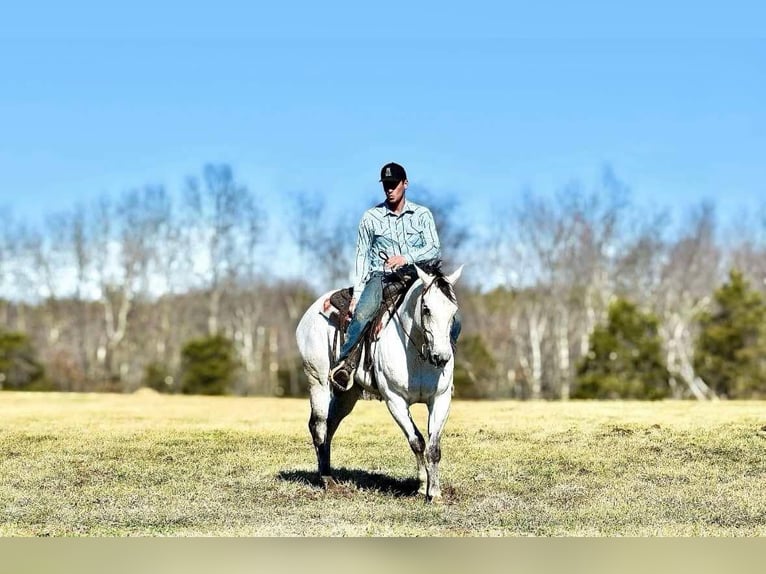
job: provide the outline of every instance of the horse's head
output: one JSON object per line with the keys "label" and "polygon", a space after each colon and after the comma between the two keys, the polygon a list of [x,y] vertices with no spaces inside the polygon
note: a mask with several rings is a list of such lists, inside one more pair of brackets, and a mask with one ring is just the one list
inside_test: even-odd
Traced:
{"label": "horse's head", "polygon": [[462,265],[447,277],[436,269],[432,272],[416,267],[419,277],[423,283],[423,287],[415,313],[415,319],[424,335],[422,354],[433,365],[441,368],[449,361],[453,353],[452,343],[450,337],[453,320],[458,309],[457,302],[453,286],[459,278],[462,272]]}

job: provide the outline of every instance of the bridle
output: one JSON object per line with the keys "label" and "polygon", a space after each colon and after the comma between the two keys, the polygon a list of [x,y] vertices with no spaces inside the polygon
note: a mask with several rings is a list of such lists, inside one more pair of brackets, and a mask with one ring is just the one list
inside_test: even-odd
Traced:
{"label": "bridle", "polygon": [[419,346],[415,341],[410,334],[404,327],[403,321],[398,309],[394,306],[391,312],[392,316],[396,318],[400,324],[405,335],[417,352],[422,361],[438,366],[433,361],[431,353],[427,351],[433,347],[433,335],[431,331],[424,326],[424,314],[423,310],[424,306],[423,301],[426,293],[434,283],[432,283],[425,287],[419,297],[420,317],[419,328],[423,336],[423,343]]}
{"label": "bridle", "polygon": [[433,349],[434,343],[434,336],[430,329],[425,326],[425,321],[424,302],[426,294],[436,281],[435,280],[423,287],[423,291],[418,297],[417,305],[420,309],[420,321],[418,327],[423,336],[423,343],[418,345],[404,326],[399,310],[395,305],[391,311],[391,315],[394,316],[402,327],[404,334],[418,353],[418,355],[424,362],[429,363],[436,367],[437,366],[432,359],[432,354],[428,352]]}
{"label": "bridle", "polygon": [[[429,285],[424,287],[419,299],[420,315],[420,328],[422,332],[424,340],[420,351],[421,359],[425,353],[426,355],[426,350],[433,350],[434,338],[432,331],[425,326],[424,316],[425,317],[424,308],[425,310],[424,300],[426,294],[436,282],[435,278]],[[427,353],[427,356],[431,357],[431,353]],[[432,360],[428,360],[433,364]]]}
{"label": "bridle", "polygon": [[[436,282],[435,278],[426,287],[425,284],[417,303],[419,307],[419,328],[423,336],[423,343],[418,345],[407,330],[403,328],[403,322],[396,305],[390,310],[392,317],[396,317],[405,335],[417,352],[419,356],[423,361],[438,367],[432,359],[432,354],[428,351],[433,348],[434,340],[433,334],[429,329],[425,327],[424,299],[426,294]],[[384,262],[388,260],[388,256],[383,251],[379,251],[379,255]]]}

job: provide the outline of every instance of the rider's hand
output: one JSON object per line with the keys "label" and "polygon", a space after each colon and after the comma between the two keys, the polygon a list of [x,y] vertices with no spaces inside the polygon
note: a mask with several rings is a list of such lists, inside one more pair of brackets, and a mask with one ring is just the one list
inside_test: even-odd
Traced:
{"label": "rider's hand", "polygon": [[349,314],[350,316],[353,315],[356,305],[357,302],[355,297],[352,297],[352,298],[349,305]]}
{"label": "rider's hand", "polygon": [[407,262],[403,255],[395,255],[389,257],[384,264],[385,269],[389,269],[394,270],[405,265]]}

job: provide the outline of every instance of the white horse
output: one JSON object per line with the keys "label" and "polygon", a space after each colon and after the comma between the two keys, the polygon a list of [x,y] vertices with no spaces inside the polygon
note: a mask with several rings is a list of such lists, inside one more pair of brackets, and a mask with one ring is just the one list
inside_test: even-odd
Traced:
{"label": "white horse", "polygon": [[[342,419],[351,412],[364,389],[379,395],[406,436],[417,462],[420,494],[424,494],[428,501],[441,502],[442,498],[439,480],[440,440],[449,413],[453,388],[454,355],[449,331],[458,308],[453,286],[462,272],[462,266],[447,277],[437,270],[430,273],[418,267],[418,278],[408,291],[398,311],[388,318],[370,352],[377,389],[373,385],[371,374],[363,370],[364,354],[355,375],[355,385],[346,392],[334,391],[328,377],[333,358],[332,352],[335,329],[323,312],[325,301],[332,292],[325,294],[315,301],[303,316],[296,330],[297,341],[310,387],[311,414],[309,425],[317,456],[319,475],[326,489],[337,485],[331,475],[330,455],[332,439]],[[409,407],[415,403],[426,403],[428,410],[428,439],[427,443],[411,418]]]}

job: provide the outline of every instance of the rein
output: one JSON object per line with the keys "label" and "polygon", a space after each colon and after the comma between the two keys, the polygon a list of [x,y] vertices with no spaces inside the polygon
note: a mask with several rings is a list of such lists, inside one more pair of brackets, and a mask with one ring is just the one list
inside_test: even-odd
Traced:
{"label": "rein", "polygon": [[427,329],[423,327],[423,300],[426,293],[436,281],[432,281],[423,291],[419,297],[420,307],[420,329],[423,333],[424,341],[422,345],[418,346],[410,334],[404,327],[402,319],[397,308],[393,307],[392,315],[397,318],[400,325],[402,325],[402,330],[407,338],[416,350],[421,360],[430,364],[434,364],[426,355],[424,351],[429,341],[429,333],[433,338],[433,335]]}
{"label": "rein", "polygon": [[[404,329],[402,319],[396,304],[391,311],[392,316],[397,318],[407,338],[416,350],[420,358],[425,362],[433,365],[431,359],[426,356],[425,349],[429,342],[429,335],[433,341],[433,334],[427,329],[423,327],[423,302],[425,295],[431,287],[436,283],[434,279],[428,286],[424,288],[420,296],[420,329],[423,333],[424,341],[422,345],[418,346],[407,330]],[[388,261],[388,255],[383,251],[379,251],[378,255],[384,262]]]}

